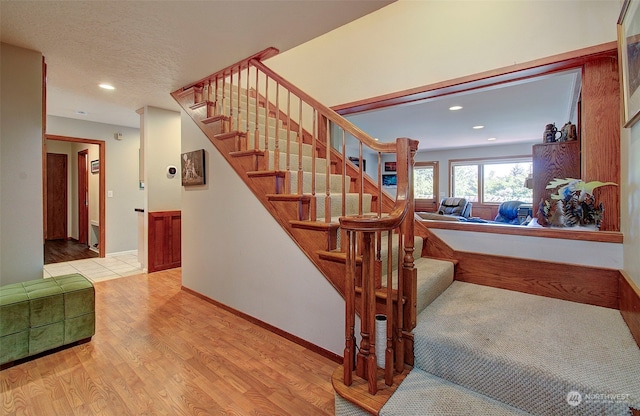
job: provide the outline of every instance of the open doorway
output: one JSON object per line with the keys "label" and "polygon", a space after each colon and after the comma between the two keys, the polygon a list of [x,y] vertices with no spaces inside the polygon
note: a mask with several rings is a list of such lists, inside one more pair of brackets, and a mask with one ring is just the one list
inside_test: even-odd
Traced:
{"label": "open doorway", "polygon": [[43,187],[44,217],[45,264],[63,262],[94,257],[105,257],[105,233],[104,229],[105,219],[105,141],[63,136],[45,135],[45,143],[43,155],[43,182],[47,185]]}

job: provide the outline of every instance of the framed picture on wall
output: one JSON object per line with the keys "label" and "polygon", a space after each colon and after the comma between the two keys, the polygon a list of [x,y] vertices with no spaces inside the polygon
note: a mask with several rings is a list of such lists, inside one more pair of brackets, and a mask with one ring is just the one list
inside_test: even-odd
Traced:
{"label": "framed picture on wall", "polygon": [[[356,157],[349,157],[350,162],[352,162],[356,167],[360,167],[360,158]],[[366,161],[363,157],[362,162],[362,170],[366,172]]]}
{"label": "framed picture on wall", "polygon": [[90,167],[91,173],[98,173],[99,171],[99,160],[94,160],[90,162]]}
{"label": "framed picture on wall", "polygon": [[621,12],[618,22],[618,44],[621,61],[620,65],[621,69],[621,87],[624,104],[624,127],[631,128],[640,118],[640,0],[625,0]]}
{"label": "framed picture on wall", "polygon": [[182,186],[190,186],[203,185],[206,183],[205,160],[205,152],[204,148],[199,150],[183,153],[181,159]]}
{"label": "framed picture on wall", "polygon": [[396,162],[385,162],[384,165],[385,171],[388,172],[396,172]]}

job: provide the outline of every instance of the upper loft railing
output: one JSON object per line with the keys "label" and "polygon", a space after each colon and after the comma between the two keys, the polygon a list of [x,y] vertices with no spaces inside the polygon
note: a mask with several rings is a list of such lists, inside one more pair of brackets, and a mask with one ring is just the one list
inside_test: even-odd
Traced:
{"label": "upper loft railing", "polygon": [[[192,112],[200,114],[202,124],[218,123],[216,137],[236,137],[236,151],[263,156],[257,171],[270,171],[278,178],[277,193],[309,200],[308,210],[299,219],[320,223],[340,224],[342,244],[335,243],[346,258],[345,279],[346,319],[345,383],[350,385],[353,371],[367,379],[372,395],[376,390],[376,364],[374,321],[376,312],[386,313],[388,320],[385,377],[387,384],[391,383],[394,371],[402,371],[405,361],[403,334],[415,326],[416,273],[413,261],[414,240],[413,219],[413,159],[418,142],[402,137],[393,142],[381,143],[267,67],[262,61],[278,52],[272,47],[181,89],[184,93],[193,93]],[[396,161],[397,189],[395,200],[383,190],[382,181],[383,161]],[[362,340],[357,365],[355,361],[355,313],[360,311]],[[386,271],[381,270],[385,259],[381,258],[385,241],[387,249]],[[365,172],[365,162],[369,160],[369,171]],[[394,246],[398,256],[393,256]]]}

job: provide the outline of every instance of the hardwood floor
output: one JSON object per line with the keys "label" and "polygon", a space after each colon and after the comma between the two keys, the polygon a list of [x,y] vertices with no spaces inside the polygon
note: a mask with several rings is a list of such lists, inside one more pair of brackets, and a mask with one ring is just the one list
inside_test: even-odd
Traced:
{"label": "hardwood floor", "polygon": [[64,240],[45,240],[44,249],[44,264],[50,264],[70,261],[91,258],[95,258],[99,257],[98,253],[90,250],[88,246],[79,243],[75,240]]}
{"label": "hardwood floor", "polygon": [[185,415],[334,415],[334,400],[331,377],[336,366],[334,362],[253,324],[180,289],[181,281],[180,268],[147,275],[143,274],[96,283],[96,334],[89,343],[65,349],[0,371],[1,410],[3,415],[133,415],[152,414]]}

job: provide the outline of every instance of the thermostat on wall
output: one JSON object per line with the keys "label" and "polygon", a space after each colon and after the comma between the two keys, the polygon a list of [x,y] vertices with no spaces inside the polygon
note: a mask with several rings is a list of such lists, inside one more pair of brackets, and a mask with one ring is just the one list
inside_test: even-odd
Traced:
{"label": "thermostat on wall", "polygon": [[177,170],[176,166],[170,165],[168,166],[167,167],[167,176],[168,178],[172,178],[176,175],[177,171]]}

